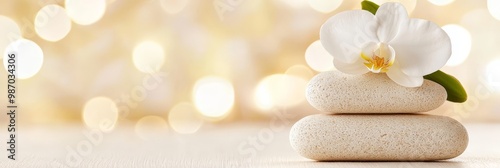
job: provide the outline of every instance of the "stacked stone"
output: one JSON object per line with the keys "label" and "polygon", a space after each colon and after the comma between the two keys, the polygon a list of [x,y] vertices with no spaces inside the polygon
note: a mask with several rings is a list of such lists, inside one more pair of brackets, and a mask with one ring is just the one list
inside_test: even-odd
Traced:
{"label": "stacked stone", "polygon": [[451,118],[443,116],[420,114],[415,113],[424,112],[436,109],[444,103],[447,97],[446,90],[440,85],[426,79],[421,87],[411,88],[400,86],[388,78],[386,74],[369,73],[362,75],[350,75],[335,71],[319,73],[308,84],[306,94],[307,101],[317,109],[325,113],[308,116],[298,121],[292,128],[290,134],[290,141],[293,148],[301,155],[307,158],[320,161],[418,161],[441,160],[453,158],[461,154],[466,149],[468,142],[467,131],[459,122]]}

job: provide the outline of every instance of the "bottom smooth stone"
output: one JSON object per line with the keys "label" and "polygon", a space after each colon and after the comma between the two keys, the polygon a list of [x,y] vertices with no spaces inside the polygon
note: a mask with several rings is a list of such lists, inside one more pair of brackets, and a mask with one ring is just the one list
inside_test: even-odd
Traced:
{"label": "bottom smooth stone", "polygon": [[467,146],[468,142],[468,137],[466,129],[457,121],[451,118],[443,116],[410,114],[386,115],[358,115],[340,114],[336,115],[320,114],[305,117],[294,124],[290,132],[290,142],[295,151],[304,157],[315,160],[322,161],[422,161],[441,160],[453,158],[463,153]]}

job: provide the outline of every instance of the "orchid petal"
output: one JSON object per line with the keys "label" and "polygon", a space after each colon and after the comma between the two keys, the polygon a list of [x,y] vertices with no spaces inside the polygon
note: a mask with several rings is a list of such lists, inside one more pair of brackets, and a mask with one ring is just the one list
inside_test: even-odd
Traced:
{"label": "orchid petal", "polygon": [[410,76],[406,74],[402,71],[401,70],[398,62],[395,62],[394,64],[388,72],[386,72],[387,76],[396,83],[403,86],[408,87],[420,87],[423,83],[423,76]]}
{"label": "orchid petal", "polygon": [[334,59],[334,67],[338,70],[344,73],[355,75],[365,74],[365,73],[369,72],[369,69],[363,64],[364,60],[359,58],[353,63],[345,63],[337,59]]}
{"label": "orchid petal", "polygon": [[439,26],[432,22],[420,19],[411,19],[408,23],[401,26],[398,34],[389,44],[393,47],[396,52],[396,60],[400,63],[401,71],[410,76],[423,76],[435,72],[445,65],[451,55],[451,41],[447,34]]}
{"label": "orchid petal", "polygon": [[378,39],[376,35],[377,23],[375,16],[367,11],[359,10],[352,10],[339,13],[326,21],[322,26],[320,32],[320,39],[323,46],[334,58],[334,60],[339,60],[345,63],[354,63],[359,59],[362,47],[367,43],[372,42],[378,42]]}
{"label": "orchid petal", "polygon": [[410,20],[408,16],[407,12],[403,5],[399,3],[385,3],[380,6],[375,15],[379,24],[378,30],[377,31],[377,35],[381,43],[387,43],[396,37],[400,30],[400,27],[405,24]]}

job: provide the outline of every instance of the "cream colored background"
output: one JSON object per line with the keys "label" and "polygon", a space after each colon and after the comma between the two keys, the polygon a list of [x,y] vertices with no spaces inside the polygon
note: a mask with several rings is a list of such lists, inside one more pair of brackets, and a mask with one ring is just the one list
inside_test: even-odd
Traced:
{"label": "cream colored background", "polygon": [[[165,52],[165,62],[159,72],[168,75],[158,87],[147,92],[146,99],[137,103],[126,116],[121,115],[118,123],[135,123],[142,117],[151,115],[163,118],[167,123],[169,111],[177,104],[184,102],[192,102],[193,87],[198,79],[208,75],[219,76],[231,82],[234,88],[234,104],[226,117],[214,119],[197,114],[204,122],[215,123],[268,120],[275,116],[274,112],[282,110],[299,115],[294,118],[319,112],[307,104],[300,91],[291,92],[287,100],[298,101],[296,105],[281,107],[277,110],[261,109],[256,105],[254,94],[258,82],[267,76],[274,74],[298,75],[302,81],[307,81],[317,72],[311,69],[306,62],[304,57],[307,47],[319,38],[319,28],[326,19],[341,11],[360,8],[359,1],[344,0],[336,10],[328,13],[322,13],[315,10],[304,0],[287,1],[283,0],[244,0],[223,15],[223,21],[218,17],[213,1],[189,0],[143,0],[139,1],[109,0],[105,15],[97,22],[91,25],[84,26],[73,23],[70,33],[63,39],[57,42],[49,42],[42,39],[33,32],[33,21],[37,11],[47,4],[55,3],[64,7],[64,2],[45,0],[1,0],[0,14],[13,19],[21,27],[25,38],[35,41],[44,51],[44,62],[41,70],[34,77],[19,81],[20,121],[26,124],[82,123],[82,113],[85,103],[94,97],[104,96],[117,101],[123,94],[129,94],[136,86],[140,86],[147,74],[138,71],[134,66],[132,60],[133,49],[138,43],[147,40],[156,42],[162,46]],[[447,103],[431,113],[450,116],[463,122],[500,122],[500,92],[494,91],[500,80],[500,71],[492,71],[488,72],[486,68],[490,62],[499,59],[500,22],[489,13],[486,1],[466,0],[457,0],[445,6],[437,6],[425,0],[414,1],[403,0],[405,4],[415,5],[410,17],[432,20],[441,26],[449,24],[457,24],[468,30],[472,38],[472,47],[467,59],[461,65],[453,67],[447,66],[442,69],[458,78],[462,82],[469,94],[469,101],[462,104]],[[169,9],[162,7],[162,2],[173,8],[185,2],[185,6],[180,5],[178,13],[172,13]],[[5,84],[7,78],[1,77],[0,83]],[[5,95],[5,89],[0,89],[0,95]],[[7,105],[2,97],[1,106]],[[5,71],[1,71],[0,76],[5,76]],[[302,90],[302,86],[293,87]]]}

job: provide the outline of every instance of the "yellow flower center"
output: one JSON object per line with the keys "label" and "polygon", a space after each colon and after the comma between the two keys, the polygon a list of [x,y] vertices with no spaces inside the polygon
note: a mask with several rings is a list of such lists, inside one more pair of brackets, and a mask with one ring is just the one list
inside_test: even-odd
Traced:
{"label": "yellow flower center", "polygon": [[387,72],[389,69],[393,64],[395,60],[395,55],[394,51],[392,47],[386,44],[382,43],[377,43],[379,44],[372,44],[367,46],[361,54],[361,57],[365,60],[364,65],[372,72],[376,73]]}

